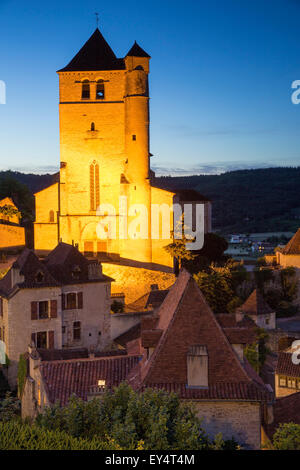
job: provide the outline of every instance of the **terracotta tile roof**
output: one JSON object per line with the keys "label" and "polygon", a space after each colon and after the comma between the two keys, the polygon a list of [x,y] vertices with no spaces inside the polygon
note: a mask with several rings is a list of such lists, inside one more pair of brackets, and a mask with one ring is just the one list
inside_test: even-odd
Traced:
{"label": "terracotta tile roof", "polygon": [[58,401],[62,406],[66,405],[71,395],[74,394],[86,401],[90,388],[98,385],[98,380],[105,380],[108,388],[118,385],[125,380],[129,372],[139,361],[139,356],[118,356],[120,357],[93,359],[79,359],[59,361],[43,362],[39,365],[40,370],[50,402],[54,403]]}
{"label": "terracotta tile roof", "polygon": [[125,68],[124,60],[117,58],[99,30],[98,27],[92,35],[75,56],[68,64],[57,72],[74,71],[85,71],[108,70],[121,70]]}
{"label": "terracotta tile roof", "polygon": [[146,348],[150,348],[155,347],[158,343],[161,336],[163,332],[163,330],[156,329],[152,329],[150,330],[142,330],[141,339],[141,341],[142,347]]}
{"label": "terracotta tile roof", "polygon": [[283,254],[290,255],[299,255],[300,253],[300,227],[291,239],[287,244],[282,251]]}
{"label": "terracotta tile roof", "polygon": [[126,348],[127,343],[136,339],[140,337],[141,333],[141,324],[139,323],[131,328],[127,331],[114,339],[114,342],[120,345],[125,348]]}
{"label": "terracotta tile roof", "polygon": [[134,311],[140,312],[146,310],[151,310],[160,306],[168,294],[169,290],[162,290],[156,289],[158,290],[153,290],[145,294],[139,298],[135,301],[125,306],[127,312]]}
{"label": "terracotta tile roof", "polygon": [[256,315],[272,313],[273,311],[271,308],[264,299],[262,295],[258,289],[255,289],[243,305],[242,304],[241,310],[245,313],[249,315]]}
{"label": "terracotta tile roof", "polygon": [[162,389],[168,391],[169,393],[173,392],[179,394],[180,398],[191,400],[232,400],[261,401],[272,401],[273,397],[271,393],[266,392],[265,388],[249,382],[223,382],[214,384],[207,389],[193,388],[188,388],[185,383],[164,383],[156,384],[148,383],[142,386],[141,391],[147,388]]}
{"label": "terracotta tile roof", "polygon": [[[37,351],[42,361],[56,361],[61,360],[80,359],[89,358],[89,353],[87,348],[67,349],[45,349],[37,348]],[[100,358],[118,356],[127,354],[125,350],[124,351],[120,350],[116,351],[112,350],[113,351],[107,351],[95,352],[94,355],[96,358]]]}
{"label": "terracotta tile roof", "polygon": [[218,321],[222,328],[237,328],[235,327],[243,328],[252,327],[256,328],[256,324],[255,323],[251,318],[246,315],[245,315],[241,321],[236,321],[236,316],[233,312],[233,314],[224,313],[226,314],[216,314],[216,317]]}
{"label": "terracotta tile roof", "polygon": [[138,45],[136,41],[132,47],[126,55],[126,56],[131,57],[129,56],[136,57],[143,57],[150,58],[150,56]]}
{"label": "terracotta tile roof", "polygon": [[241,328],[237,327],[235,328],[223,328],[223,330],[231,345],[232,344],[244,344],[244,345],[248,344],[253,344],[257,339],[257,335],[254,330],[255,329],[247,328]]}
{"label": "terracotta tile roof", "polygon": [[291,423],[300,424],[300,391],[287,396],[277,399],[273,406],[274,422],[266,426],[265,426],[267,434],[270,439],[280,424]]}
{"label": "terracotta tile roof", "polygon": [[[269,393],[256,375],[249,372],[249,364],[243,367],[232,348],[225,334],[205,300],[195,281],[187,271],[183,270],[163,303],[157,312],[159,318],[156,328],[162,331],[159,342],[148,361],[144,353],[142,361],[129,373],[128,380],[133,387],[139,389],[146,386],[157,384],[172,384],[176,388],[180,383],[181,396],[185,397],[190,392],[182,391],[183,384],[187,384],[187,366],[186,355],[192,345],[201,344],[206,346],[208,353],[208,391],[198,391],[201,396],[209,397],[210,390],[214,390],[214,396],[220,398],[233,396],[240,397],[261,396],[265,394],[269,397]],[[257,392],[245,393],[246,389],[252,390],[258,387]],[[233,390],[231,396],[229,392],[221,393],[222,390]],[[233,389],[231,384],[235,384]]]}
{"label": "terracotta tile roof", "polygon": [[298,365],[293,364],[292,359],[292,354],[287,352],[279,352],[278,357],[277,365],[275,371],[276,374],[285,375],[291,377],[300,377],[300,364]]}

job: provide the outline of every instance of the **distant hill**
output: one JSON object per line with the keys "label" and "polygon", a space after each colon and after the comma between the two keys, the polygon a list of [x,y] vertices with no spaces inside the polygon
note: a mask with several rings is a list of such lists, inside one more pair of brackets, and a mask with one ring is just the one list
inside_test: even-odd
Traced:
{"label": "distant hill", "polygon": [[[232,171],[219,175],[203,175],[183,177],[156,177],[156,184],[162,188],[171,189],[195,189],[213,201],[213,229],[224,233],[239,232],[243,233],[289,231],[295,231],[300,225],[300,167],[296,168],[276,168]],[[0,185],[2,177],[11,177],[28,186],[33,193],[46,187],[56,180],[56,175],[45,175],[25,174],[17,172],[0,172]]]}
{"label": "distant hill", "polygon": [[300,226],[300,167],[295,168],[277,168],[246,170],[233,171],[218,175],[204,175],[185,177],[165,177],[155,178],[160,187],[172,189],[181,188],[193,188],[213,201],[213,228],[218,229],[224,233],[238,232],[245,233],[261,232],[294,231]]}

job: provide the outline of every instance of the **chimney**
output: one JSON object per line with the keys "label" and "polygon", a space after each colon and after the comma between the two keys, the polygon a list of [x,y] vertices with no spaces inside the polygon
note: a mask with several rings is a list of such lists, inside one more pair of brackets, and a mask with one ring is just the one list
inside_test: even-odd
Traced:
{"label": "chimney", "polygon": [[187,356],[187,383],[188,387],[208,387],[208,355],[206,346],[202,345],[194,345],[189,349]]}
{"label": "chimney", "polygon": [[97,280],[102,278],[102,267],[100,263],[94,261],[88,264],[88,279],[91,280]]}

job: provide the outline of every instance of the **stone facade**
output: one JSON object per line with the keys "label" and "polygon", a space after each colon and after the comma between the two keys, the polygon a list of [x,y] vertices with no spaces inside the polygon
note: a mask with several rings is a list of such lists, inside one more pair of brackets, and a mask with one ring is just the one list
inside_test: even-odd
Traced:
{"label": "stone facade", "polygon": [[[25,246],[25,228],[20,226],[20,219],[19,215],[15,214],[9,216],[4,214],[0,212],[0,250],[15,249],[19,249]],[[17,211],[18,210],[11,198],[6,197],[0,201],[0,207],[8,206],[12,208]]]}

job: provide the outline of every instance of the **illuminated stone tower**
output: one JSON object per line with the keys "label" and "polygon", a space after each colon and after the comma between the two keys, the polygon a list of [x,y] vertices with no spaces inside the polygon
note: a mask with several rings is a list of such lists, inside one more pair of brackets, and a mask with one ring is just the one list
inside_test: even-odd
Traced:
{"label": "illuminated stone tower", "polygon": [[[54,248],[59,240],[77,244],[82,252],[94,254],[103,253],[110,257],[128,259],[147,264],[159,264],[172,267],[172,260],[163,248],[171,239],[151,240],[151,203],[172,205],[174,193],[153,187],[150,182],[149,123],[149,93],[148,78],[150,57],[136,42],[124,58],[117,58],[98,28],[68,65],[59,71],[60,161],[60,173],[56,183],[36,195],[35,249],[41,252],[46,252]],[[119,226],[124,223],[123,214],[119,210],[120,196],[127,196],[128,208],[134,204],[141,204],[147,209],[148,219],[147,233],[124,239],[119,236]],[[117,231],[116,239],[99,238],[97,227],[100,217],[95,213],[99,205],[110,204],[116,209]],[[131,223],[138,214],[135,210],[126,221]]]}

